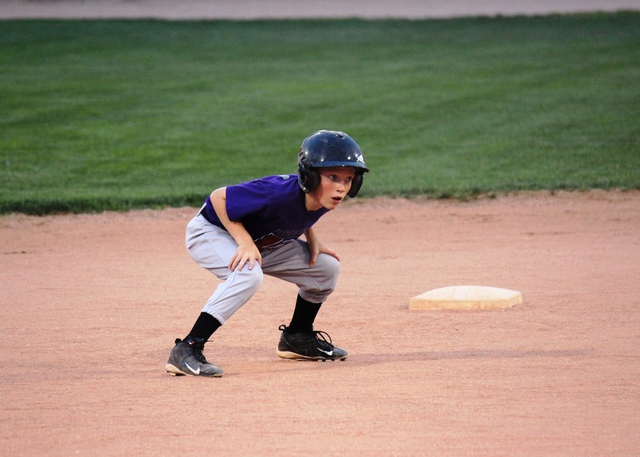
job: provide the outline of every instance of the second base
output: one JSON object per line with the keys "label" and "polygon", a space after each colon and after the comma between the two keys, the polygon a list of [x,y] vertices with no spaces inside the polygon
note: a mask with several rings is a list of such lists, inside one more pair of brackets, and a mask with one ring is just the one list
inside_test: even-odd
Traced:
{"label": "second base", "polygon": [[451,286],[428,291],[416,297],[410,299],[409,309],[414,310],[455,309],[473,310],[509,308],[522,303],[522,297],[521,293],[517,291],[493,287],[481,286]]}

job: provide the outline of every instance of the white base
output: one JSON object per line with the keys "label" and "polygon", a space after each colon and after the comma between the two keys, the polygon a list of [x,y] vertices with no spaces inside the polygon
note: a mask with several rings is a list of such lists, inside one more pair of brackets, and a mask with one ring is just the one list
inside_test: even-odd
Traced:
{"label": "white base", "polygon": [[522,296],[520,292],[506,289],[484,286],[451,286],[428,291],[416,297],[410,299],[409,309],[414,310],[452,309],[475,310],[509,308],[522,303]]}

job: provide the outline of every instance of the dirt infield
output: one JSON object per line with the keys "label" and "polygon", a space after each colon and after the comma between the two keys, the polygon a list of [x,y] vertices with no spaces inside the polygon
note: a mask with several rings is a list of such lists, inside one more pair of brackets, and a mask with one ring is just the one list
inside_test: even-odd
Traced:
{"label": "dirt infield", "polygon": [[[339,287],[320,312],[316,325],[352,354],[346,362],[308,363],[277,359],[278,325],[289,321],[296,289],[269,277],[255,297],[218,331],[204,353],[226,370],[223,379],[171,378],[163,369],[174,338],[184,336],[218,281],[190,260],[183,245],[184,227],[196,209],[33,217],[14,215],[0,217],[1,288],[0,445],[3,455],[91,456],[196,454],[236,456],[272,455],[605,456],[637,456],[640,449],[640,286],[640,192],[598,192],[522,195],[470,202],[378,199],[351,201],[321,219],[317,230],[343,257]],[[429,289],[456,284],[490,285],[522,291],[524,304],[501,311],[408,311],[409,298]]]}

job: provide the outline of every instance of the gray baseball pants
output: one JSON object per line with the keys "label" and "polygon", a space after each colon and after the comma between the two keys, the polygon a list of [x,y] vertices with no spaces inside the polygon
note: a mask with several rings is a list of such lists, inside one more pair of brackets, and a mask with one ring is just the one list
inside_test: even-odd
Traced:
{"label": "gray baseball pants", "polygon": [[188,223],[186,231],[186,246],[190,255],[195,262],[224,281],[219,286],[201,310],[211,315],[223,324],[252,297],[262,284],[264,273],[295,284],[299,287],[299,293],[302,298],[312,303],[323,303],[335,288],[340,267],[339,261],[332,256],[323,253],[319,254],[313,267],[309,266],[310,253],[307,243],[301,240],[295,240],[275,249],[262,252],[262,265],[255,263],[253,269],[249,270],[247,262],[240,271],[232,271],[227,267],[237,248],[237,244],[227,231],[208,222],[200,213]]}

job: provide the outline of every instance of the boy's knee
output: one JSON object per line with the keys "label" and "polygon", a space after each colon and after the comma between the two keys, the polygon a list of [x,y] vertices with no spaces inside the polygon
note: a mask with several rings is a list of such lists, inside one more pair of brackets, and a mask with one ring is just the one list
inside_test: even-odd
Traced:
{"label": "boy's knee", "polygon": [[340,270],[340,262],[333,256],[326,254],[319,254],[316,263],[315,268],[318,268],[322,273],[320,276],[325,286],[324,288],[334,290]]}
{"label": "boy's knee", "polygon": [[327,254],[322,253],[317,256],[315,267],[321,269],[326,272],[330,275],[338,275],[340,268],[340,262],[336,258],[332,256]]}
{"label": "boy's knee", "polygon": [[250,270],[247,264],[240,271],[236,273],[238,279],[244,281],[246,289],[250,289],[254,293],[262,286],[263,280],[264,275],[262,269],[259,264],[254,264],[254,267]]}

